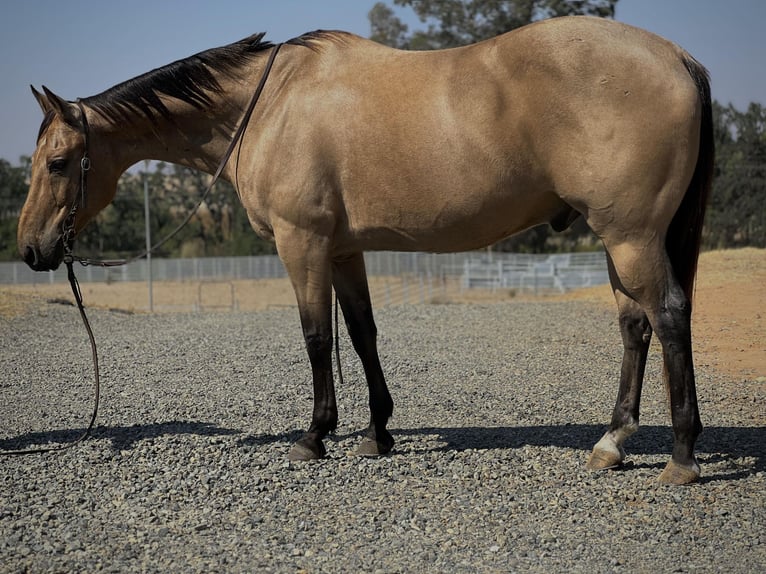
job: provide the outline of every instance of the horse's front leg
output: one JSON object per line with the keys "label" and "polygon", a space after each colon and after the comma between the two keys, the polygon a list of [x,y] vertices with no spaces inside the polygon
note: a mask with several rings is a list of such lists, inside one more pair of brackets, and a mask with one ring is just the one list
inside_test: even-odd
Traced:
{"label": "horse's front leg", "polygon": [[337,427],[338,416],[331,361],[332,339],[331,308],[331,265],[327,240],[311,234],[295,232],[282,239],[277,238],[277,245],[280,256],[287,270],[296,295],[304,338],[312,370],[314,403],[311,425],[308,430],[292,447],[288,459],[295,461],[322,458],[326,453],[322,439]]}
{"label": "horse's front leg", "polygon": [[361,360],[365,373],[369,389],[370,423],[363,440],[356,452],[362,456],[375,456],[388,453],[393,447],[395,441],[386,427],[393,410],[393,402],[385,381],[378,354],[376,339],[377,331],[373,316],[363,254],[358,253],[341,261],[335,261],[333,271],[333,281],[343,312],[347,328],[355,350]]}

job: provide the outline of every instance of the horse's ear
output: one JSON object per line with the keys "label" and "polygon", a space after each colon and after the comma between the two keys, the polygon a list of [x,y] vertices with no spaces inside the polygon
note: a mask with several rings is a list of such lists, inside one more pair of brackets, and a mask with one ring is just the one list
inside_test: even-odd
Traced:
{"label": "horse's ear", "polygon": [[76,105],[61,98],[55,94],[43,85],[42,88],[51,109],[62,117],[66,124],[77,130],[82,130],[82,123],[79,111]]}
{"label": "horse's ear", "polygon": [[30,85],[31,90],[34,96],[41,108],[44,114],[46,114],[53,110],[48,100],[45,95],[37,91],[34,87]]}

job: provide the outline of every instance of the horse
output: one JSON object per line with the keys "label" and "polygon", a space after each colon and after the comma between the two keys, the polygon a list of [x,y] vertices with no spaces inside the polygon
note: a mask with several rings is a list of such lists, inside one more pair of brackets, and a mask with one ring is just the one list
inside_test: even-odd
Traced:
{"label": "horse", "polygon": [[[274,242],[294,289],[312,375],[314,399],[310,428],[289,448],[290,461],[317,459],[327,455],[323,440],[338,422],[332,363],[332,293],[334,289],[369,388],[370,421],[356,450],[360,456],[381,456],[392,450],[395,440],[387,428],[394,406],[380,362],[363,254],[367,250],[454,252],[482,248],[532,226],[548,223],[559,232],[581,217],[604,245],[624,349],[617,398],[609,425],[585,464],[594,471],[622,466],[625,440],[638,429],[640,396],[650,340],[655,333],[662,347],[673,434],[672,454],[658,478],[664,484],[686,484],[701,476],[693,445],[702,430],[696,395],[690,320],[694,281],[714,158],[709,77],[704,67],[679,46],[644,30],[591,16],[544,20],[478,43],[459,48],[419,52],[396,50],[345,32],[318,30],[275,45],[259,34],[163,66],[90,97],[68,102],[47,89],[32,90],[44,114],[32,160],[30,188],[18,222],[18,249],[23,260],[34,270],[57,269],[76,234],[114,198],[118,177],[134,163],[147,159],[171,162],[212,173],[229,146],[237,150],[219,171],[236,190],[256,234]],[[254,85],[260,82],[258,102],[251,101]]]}

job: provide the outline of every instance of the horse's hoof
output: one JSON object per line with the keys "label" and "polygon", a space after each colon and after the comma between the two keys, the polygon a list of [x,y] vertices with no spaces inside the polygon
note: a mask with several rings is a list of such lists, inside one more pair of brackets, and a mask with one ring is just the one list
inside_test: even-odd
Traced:
{"label": "horse's hoof", "polygon": [[595,446],[588,460],[586,466],[587,469],[594,471],[610,470],[620,467],[625,456],[624,451],[620,450],[605,450]]}
{"label": "horse's hoof", "polygon": [[388,453],[392,450],[394,443],[393,437],[386,430],[384,435],[379,439],[373,438],[369,436],[365,436],[355,452],[356,456],[371,457],[375,457],[384,455]]}
{"label": "horse's hoof", "polygon": [[659,482],[666,485],[684,485],[693,483],[697,481],[700,475],[700,470],[699,465],[695,461],[689,466],[680,465],[671,459],[666,466],[659,478]]}
{"label": "horse's hoof", "polygon": [[293,462],[315,460],[323,458],[326,454],[326,450],[322,441],[320,440],[315,441],[313,440],[303,438],[296,442],[291,448],[288,455],[288,459]]}

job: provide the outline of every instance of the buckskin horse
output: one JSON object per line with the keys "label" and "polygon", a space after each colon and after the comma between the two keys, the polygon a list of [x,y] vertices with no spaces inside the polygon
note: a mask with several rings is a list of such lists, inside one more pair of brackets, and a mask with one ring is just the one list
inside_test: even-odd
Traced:
{"label": "buckskin horse", "polygon": [[313,376],[314,406],[310,428],[289,450],[292,461],[324,457],[323,438],[336,427],[338,417],[331,360],[333,287],[337,294],[354,349],[361,359],[368,385],[371,420],[357,451],[364,456],[390,452],[395,442],[386,427],[394,407],[380,364],[363,256],[365,250],[453,252],[481,248],[534,225],[546,223],[560,231],[582,216],[605,247],[624,348],[618,393],[609,428],[594,447],[587,464],[592,470],[618,467],[625,457],[623,442],[638,428],[640,396],[650,338],[655,332],[662,346],[674,436],[672,454],[659,480],[682,485],[700,477],[693,446],[701,430],[692,358],[691,302],[705,208],[711,182],[714,155],[709,80],[706,70],[679,46],[645,31],[612,21],[583,17],[546,20],[467,47],[425,52],[398,51],[341,31],[316,31],[275,46],[258,35],[169,64],[87,98],[68,102],[46,89],[34,93],[44,113],[32,162],[31,186],[17,226],[20,256],[35,270],[57,269],[77,233],[114,198],[119,175],[144,158],[171,162],[212,173],[221,161],[222,177],[234,185],[256,233],[275,242],[294,289]]}

